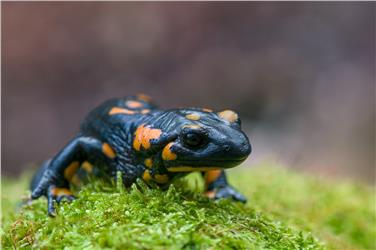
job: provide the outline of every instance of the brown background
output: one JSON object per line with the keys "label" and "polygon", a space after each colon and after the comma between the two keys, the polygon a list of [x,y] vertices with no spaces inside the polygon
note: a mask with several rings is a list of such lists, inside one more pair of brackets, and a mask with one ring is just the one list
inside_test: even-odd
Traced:
{"label": "brown background", "polygon": [[345,175],[372,181],[374,168],[374,131],[375,3],[258,3],[254,2],[230,3],[186,3],[76,2],[44,3],[2,2],[2,170],[5,175],[14,174],[53,155],[74,135],[84,115],[92,108],[107,98],[142,92],[150,95],[163,107],[199,106],[220,110],[228,107],[239,112],[254,148],[253,156],[249,159],[250,165],[265,159],[273,159],[292,167],[309,169],[314,172]]}

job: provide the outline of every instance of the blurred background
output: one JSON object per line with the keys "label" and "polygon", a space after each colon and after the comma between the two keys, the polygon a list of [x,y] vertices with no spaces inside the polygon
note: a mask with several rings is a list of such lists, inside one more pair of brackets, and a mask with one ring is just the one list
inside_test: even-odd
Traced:
{"label": "blurred background", "polygon": [[75,2],[50,3],[46,2],[2,2],[2,174],[14,175],[54,155],[76,133],[83,118],[91,109],[108,98],[139,93],[150,95],[163,108],[191,106],[204,107],[220,110],[230,108],[238,112],[253,146],[253,153],[245,166],[250,167],[260,161],[273,160],[290,167],[324,175],[337,176],[370,182],[374,181],[375,127],[375,3],[317,3],[278,3],[264,2],[213,3],[193,2],[189,3]]}

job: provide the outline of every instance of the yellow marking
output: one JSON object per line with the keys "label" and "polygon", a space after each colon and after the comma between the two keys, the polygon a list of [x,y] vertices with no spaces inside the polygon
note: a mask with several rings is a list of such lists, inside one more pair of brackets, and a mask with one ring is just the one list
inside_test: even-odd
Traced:
{"label": "yellow marking", "polygon": [[124,114],[131,115],[136,113],[137,112],[128,109],[122,108],[114,107],[109,111],[109,115]]}
{"label": "yellow marking", "polygon": [[78,161],[73,161],[64,171],[64,176],[66,180],[70,181],[77,170],[80,166],[80,162]]}
{"label": "yellow marking", "polygon": [[218,179],[222,172],[222,170],[210,170],[205,173],[205,189],[207,189],[208,185],[212,183]]}
{"label": "yellow marking", "polygon": [[207,112],[213,112],[213,110],[212,109],[204,108],[203,107],[202,111]]}
{"label": "yellow marking", "polygon": [[225,110],[218,113],[218,115],[223,119],[232,123],[233,122],[235,122],[238,118],[238,114],[231,110]]}
{"label": "yellow marking", "polygon": [[216,193],[213,191],[207,191],[203,194],[209,198],[213,199],[215,197]]}
{"label": "yellow marking", "polygon": [[222,168],[216,167],[209,167],[211,166],[205,167],[200,167],[182,166],[178,166],[176,167],[167,167],[167,170],[170,172],[186,172],[201,171],[218,170]]}
{"label": "yellow marking", "polygon": [[222,171],[223,170],[210,170],[205,173],[205,182],[209,184],[213,182],[221,175]]}
{"label": "yellow marking", "polygon": [[157,174],[155,175],[153,180],[154,180],[158,183],[162,184],[167,183],[169,179],[167,175],[163,174],[165,175],[161,175]]}
{"label": "yellow marking", "polygon": [[103,143],[102,146],[102,152],[108,157],[112,159],[116,157],[116,153],[115,152],[108,143]]}
{"label": "yellow marking", "polygon": [[200,119],[200,115],[196,113],[192,113],[190,114],[189,114],[185,116],[187,119],[194,120],[199,120]]}
{"label": "yellow marking", "polygon": [[51,193],[54,196],[69,195],[73,195],[71,191],[69,189],[65,188],[60,188],[54,187],[56,188],[52,188]]}
{"label": "yellow marking", "polygon": [[140,113],[145,114],[150,112],[150,109],[144,109],[140,111],[142,112]]}
{"label": "yellow marking", "polygon": [[201,126],[193,124],[188,124],[190,125],[184,125],[183,128],[200,129],[201,127]]}
{"label": "yellow marking", "polygon": [[175,143],[171,142],[167,144],[164,148],[162,152],[162,159],[165,160],[171,161],[169,160],[175,160],[177,157],[177,155],[171,151],[171,146]]}
{"label": "yellow marking", "polygon": [[151,101],[151,97],[147,95],[143,94],[138,94],[137,97],[139,99],[146,102],[150,102]]}
{"label": "yellow marking", "polygon": [[128,106],[130,108],[140,108],[144,106],[143,103],[142,103],[138,101],[137,101],[130,100],[126,101],[126,106]]}
{"label": "yellow marking", "polygon": [[147,158],[146,160],[145,158],[144,164],[146,167],[151,168],[153,164],[152,159],[151,158]]}
{"label": "yellow marking", "polygon": [[151,145],[150,146],[150,141],[153,139],[158,139],[162,133],[163,132],[159,129],[154,129],[147,127],[146,128],[144,124],[141,124],[137,129],[135,133],[135,137],[133,142],[133,146],[138,152],[141,148],[141,146],[145,149],[149,149]]}
{"label": "yellow marking", "polygon": [[76,173],[72,178],[70,182],[71,182],[73,185],[78,186],[81,184],[81,180]]}
{"label": "yellow marking", "polygon": [[152,178],[150,174],[149,170],[145,170],[143,174],[143,177],[142,177],[144,181],[149,182]]}
{"label": "yellow marking", "polygon": [[88,173],[92,173],[93,169],[93,165],[87,161],[86,161],[82,163],[81,167]]}

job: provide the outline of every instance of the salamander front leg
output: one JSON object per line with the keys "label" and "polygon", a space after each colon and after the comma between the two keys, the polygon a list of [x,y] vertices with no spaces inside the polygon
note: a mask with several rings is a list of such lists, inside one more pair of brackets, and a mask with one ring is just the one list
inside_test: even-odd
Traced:
{"label": "salamander front leg", "polygon": [[226,176],[224,171],[222,170],[209,170],[211,171],[202,172],[205,182],[205,192],[204,194],[208,197],[214,199],[231,198],[237,201],[243,202],[244,203],[247,201],[245,197],[228,184]]}

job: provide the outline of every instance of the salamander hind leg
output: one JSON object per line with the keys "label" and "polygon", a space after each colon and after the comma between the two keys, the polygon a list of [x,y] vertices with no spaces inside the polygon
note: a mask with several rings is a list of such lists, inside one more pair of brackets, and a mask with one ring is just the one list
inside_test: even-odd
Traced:
{"label": "salamander hind leg", "polygon": [[[31,190],[32,192],[31,199],[36,199],[43,195],[47,197],[47,210],[49,215],[53,217],[56,215],[55,203],[59,203],[63,201],[71,202],[76,198],[70,190],[68,181],[64,179],[58,178],[58,174],[53,171],[49,168],[51,160],[44,163],[39,171],[35,175],[31,183]],[[74,165],[70,165],[71,168]]]}
{"label": "salamander hind leg", "polygon": [[55,202],[59,204],[61,202],[65,200],[69,202],[73,201],[76,198],[70,190],[70,189],[65,187],[61,187],[49,186],[48,192],[47,194],[48,210],[48,214],[53,217],[56,216]]}
{"label": "salamander hind leg", "polygon": [[46,196],[48,201],[48,213],[51,217],[56,215],[55,204],[65,200],[71,201],[75,198],[69,188],[74,176],[81,165],[81,163],[87,160],[89,154],[94,154],[99,156],[102,154],[103,146],[99,140],[89,137],[77,137],[70,142],[52,159],[44,164],[41,170],[37,172],[36,176],[33,179],[31,186],[32,193],[31,195],[31,199],[36,199],[42,196]]}

